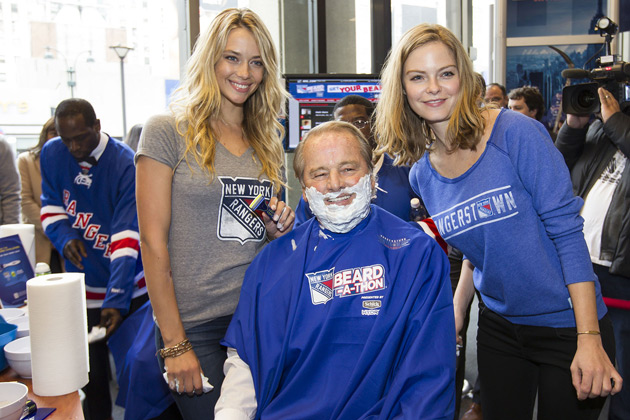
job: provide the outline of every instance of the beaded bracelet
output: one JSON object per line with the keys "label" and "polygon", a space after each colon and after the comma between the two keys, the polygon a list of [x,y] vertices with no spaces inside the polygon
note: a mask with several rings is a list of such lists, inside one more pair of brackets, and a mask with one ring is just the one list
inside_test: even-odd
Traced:
{"label": "beaded bracelet", "polygon": [[181,355],[187,352],[192,349],[192,345],[187,338],[179,343],[171,347],[160,349],[159,353],[162,358],[172,357],[176,357]]}
{"label": "beaded bracelet", "polygon": [[587,331],[582,332],[578,332],[575,334],[580,335],[584,334],[591,335],[599,335],[601,334],[600,331],[593,330],[589,330]]}

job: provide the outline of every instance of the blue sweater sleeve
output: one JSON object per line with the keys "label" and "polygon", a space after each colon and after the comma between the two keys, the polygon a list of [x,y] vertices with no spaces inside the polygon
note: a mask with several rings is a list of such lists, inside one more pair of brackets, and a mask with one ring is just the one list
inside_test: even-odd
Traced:
{"label": "blue sweater sleeve", "polygon": [[110,277],[107,287],[106,296],[102,307],[119,309],[124,316],[128,311],[134,288],[134,281],[138,272],[137,267],[140,263],[139,256],[139,236],[135,195],[135,171],[131,154],[123,168],[118,181],[117,202],[116,202],[112,219],[110,245]]}
{"label": "blue sweater sleeve", "polygon": [[552,241],[557,251],[566,285],[568,284],[595,280],[587,246],[583,236],[583,220],[579,213],[583,203],[582,199],[574,196],[569,172],[562,155],[556,148],[544,127],[536,121],[515,121],[506,132],[508,153],[512,161],[526,191],[531,195],[533,205],[538,214],[548,236]]}
{"label": "blue sweater sleeve", "polygon": [[57,250],[62,253],[67,242],[74,239],[81,239],[80,234],[72,228],[63,203],[63,192],[58,184],[58,175],[55,170],[54,165],[54,156],[59,147],[64,147],[60,139],[52,140],[45,144],[41,152],[40,161],[42,180],[42,188],[41,203],[42,201],[41,216],[42,226],[46,235],[51,241]]}

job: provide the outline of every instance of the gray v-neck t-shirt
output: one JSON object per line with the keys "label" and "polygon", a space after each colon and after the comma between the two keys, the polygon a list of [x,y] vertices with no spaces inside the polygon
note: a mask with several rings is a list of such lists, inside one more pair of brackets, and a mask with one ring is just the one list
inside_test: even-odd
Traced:
{"label": "gray v-neck t-shirt", "polygon": [[217,142],[215,160],[215,176],[211,182],[208,174],[199,167],[194,157],[184,158],[185,140],[176,130],[174,117],[170,115],[159,115],[150,118],[144,126],[136,157],[146,156],[166,165],[173,169],[171,208],[171,222],[169,231],[168,248],[177,303],[185,329],[233,313],[238,302],[241,286],[246,269],[266,242],[266,233],[263,222],[247,206],[261,192],[268,201],[274,194],[271,182],[264,176],[259,180],[261,165],[250,147],[242,156],[235,156]]}

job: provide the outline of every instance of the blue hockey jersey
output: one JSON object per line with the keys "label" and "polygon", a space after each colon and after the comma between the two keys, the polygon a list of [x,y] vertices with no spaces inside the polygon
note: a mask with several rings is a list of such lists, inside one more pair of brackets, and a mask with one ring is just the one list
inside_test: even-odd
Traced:
{"label": "blue hockey jersey", "polygon": [[257,402],[256,419],[419,419],[452,419],[454,412],[455,334],[448,260],[435,241],[423,232],[372,204],[370,215],[348,234],[337,234],[321,229],[315,218],[266,246],[251,264],[245,277],[238,306],[223,343],[236,349],[241,359],[251,368]]}
{"label": "blue hockey jersey", "polygon": [[68,241],[78,239],[83,240],[88,256],[81,261],[85,268],[81,271],[66,259],[65,265],[67,272],[85,272],[87,308],[117,308],[123,315],[127,313],[131,299],[145,293],[146,289],[139,251],[139,238],[135,194],[135,172],[132,149],[122,143],[109,137],[105,148],[96,165],[88,169],[82,168],[72,156],[59,137],[46,143],[41,152],[42,194],[41,220],[44,231],[56,248],[61,252]]}

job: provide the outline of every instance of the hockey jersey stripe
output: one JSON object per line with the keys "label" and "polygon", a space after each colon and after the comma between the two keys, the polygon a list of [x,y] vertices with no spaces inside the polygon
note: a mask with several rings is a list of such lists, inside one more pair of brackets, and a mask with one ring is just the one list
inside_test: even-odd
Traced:
{"label": "hockey jersey stripe", "polygon": [[62,220],[67,220],[68,218],[63,207],[59,206],[54,206],[51,205],[42,207],[40,213],[40,217],[44,231],[49,225]]}
{"label": "hockey jersey stripe", "polygon": [[139,236],[138,232],[130,230],[126,230],[112,235],[111,250],[111,255],[110,260],[112,261],[118,258],[127,256],[137,259],[139,248]]}
{"label": "hockey jersey stripe", "polygon": [[112,252],[123,249],[128,248],[137,251],[139,250],[139,241],[136,239],[128,238],[124,238],[120,240],[113,239],[111,243],[111,248],[110,248]]}
{"label": "hockey jersey stripe", "polygon": [[45,220],[42,216],[42,227],[44,231],[52,224],[61,220],[66,220],[68,219],[67,215],[53,215],[46,217]]}
{"label": "hockey jersey stripe", "polygon": [[110,260],[112,261],[118,258],[123,257],[131,257],[137,259],[138,255],[138,251],[127,247],[125,248],[117,249],[117,250],[111,253]]}
{"label": "hockey jersey stripe", "polygon": [[[86,302],[87,308],[99,308],[101,307],[106,296],[106,288],[90,287],[86,285]],[[131,298],[135,298],[144,294],[147,293],[146,282],[144,276],[144,271],[142,271],[134,278],[134,290]]]}
{"label": "hockey jersey stripe", "polygon": [[126,230],[112,234],[111,239],[112,243],[122,240],[126,238],[133,239],[137,241],[139,241],[140,237],[138,232],[133,230]]}
{"label": "hockey jersey stripe", "polygon": [[106,295],[106,293],[104,293],[89,291],[86,290],[86,299],[89,300],[98,300],[103,301]]}
{"label": "hockey jersey stripe", "polygon": [[98,287],[90,286],[86,284],[85,289],[86,287],[86,292],[95,293],[100,293],[105,294],[107,289],[104,287]]}
{"label": "hockey jersey stripe", "polygon": [[58,214],[60,213],[65,214],[65,210],[64,208],[60,206],[50,205],[46,205],[41,208],[40,212],[42,219],[47,214]]}

